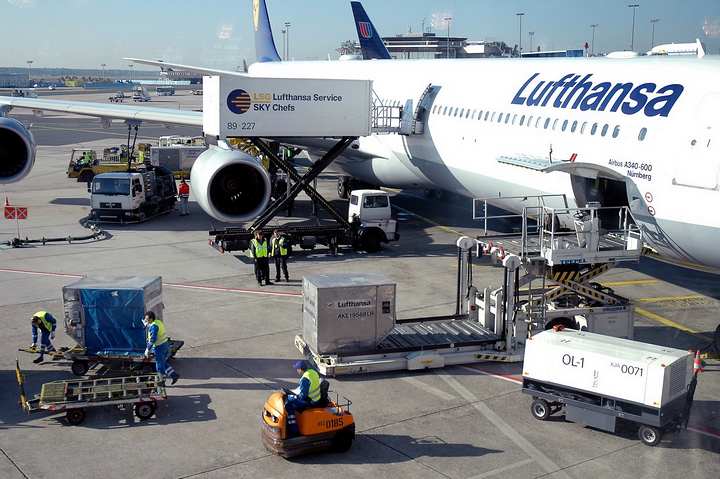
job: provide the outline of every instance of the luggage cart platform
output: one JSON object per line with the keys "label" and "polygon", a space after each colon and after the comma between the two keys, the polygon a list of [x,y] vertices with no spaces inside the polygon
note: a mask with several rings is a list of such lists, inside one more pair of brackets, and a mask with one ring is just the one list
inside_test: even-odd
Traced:
{"label": "luggage cart platform", "polygon": [[510,353],[505,352],[499,336],[484,328],[477,321],[466,319],[450,319],[440,318],[416,319],[408,322],[399,321],[389,335],[384,338],[375,349],[333,354],[319,354],[311,349],[302,336],[296,336],[295,344],[299,351],[316,364],[320,373],[329,377],[347,374],[351,374],[440,368],[452,365],[488,361],[497,361],[512,362],[522,360],[522,351]]}

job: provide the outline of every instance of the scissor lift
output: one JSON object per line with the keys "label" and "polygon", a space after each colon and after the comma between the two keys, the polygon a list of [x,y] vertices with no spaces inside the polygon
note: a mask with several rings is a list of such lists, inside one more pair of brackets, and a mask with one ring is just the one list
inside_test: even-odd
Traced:
{"label": "scissor lift", "polygon": [[[519,231],[507,234],[488,234],[478,237],[478,247],[495,260],[502,261],[511,276],[500,289],[485,289],[477,303],[486,326],[509,323],[519,330],[514,333],[519,337],[560,324],[566,327],[586,329],[592,332],[633,339],[633,309],[630,301],[594,280],[621,262],[638,262],[642,252],[642,233],[635,224],[627,207],[602,207],[597,204],[589,204],[585,208],[551,207],[544,205],[545,198],[536,197],[539,205],[525,207],[521,215],[504,215],[488,216],[487,201],[497,202],[497,198],[474,200],[484,203],[482,216],[475,215],[475,219],[484,220],[487,233],[487,219],[506,219],[515,217],[520,220]],[[517,257],[517,261],[505,261],[510,256]],[[507,316],[502,322],[498,316]]]}

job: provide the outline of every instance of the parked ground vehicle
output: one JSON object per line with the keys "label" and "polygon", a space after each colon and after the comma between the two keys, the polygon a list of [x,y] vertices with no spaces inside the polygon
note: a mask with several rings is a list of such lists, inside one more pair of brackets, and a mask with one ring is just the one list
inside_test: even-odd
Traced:
{"label": "parked ground vehicle", "polygon": [[[297,245],[303,249],[313,249],[317,243],[327,245],[334,254],[340,245],[348,245],[356,249],[373,253],[379,251],[384,243],[399,240],[396,220],[392,219],[390,199],[388,192],[380,190],[357,190],[352,192],[348,213],[347,220],[338,215],[334,223],[326,222],[313,225],[295,225],[291,223],[281,226],[261,227],[267,237],[276,229],[280,229],[290,240],[292,245]],[[253,234],[252,229],[238,228],[227,228],[222,231],[209,231],[215,238],[209,243],[221,252],[247,249]],[[269,209],[256,221],[267,222],[275,213]]]}
{"label": "parked ground vehicle", "polygon": [[113,95],[108,98],[109,101],[115,103],[121,103],[126,99],[128,98],[125,94],[124,92],[120,91]]}
{"label": "parked ground vehicle", "polygon": [[175,95],[175,88],[172,86],[162,85],[164,86],[157,86],[156,89],[156,94],[159,96],[171,96]]}
{"label": "parked ground vehicle", "polygon": [[686,351],[581,331],[560,329],[539,332],[526,342],[523,370],[523,392],[532,396],[531,413],[537,420],[544,420],[564,410],[566,420],[614,433],[619,420],[638,424],[638,437],[645,445],[654,446],[660,442],[664,432],[681,426],[689,415],[692,404],[696,378],[693,374],[693,356]]}
{"label": "parked ground vehicle", "polygon": [[96,176],[91,185],[91,219],[100,222],[136,223],[144,221],[152,217],[171,211],[176,203],[177,189],[174,176],[171,171],[161,167],[149,167],[146,169],[119,173],[104,173]]}
{"label": "parked ground vehicle", "polygon": [[[102,157],[99,157],[97,150],[86,148],[76,148],[72,150],[70,161],[68,167],[67,174],[68,178],[77,178],[77,182],[84,182],[89,183],[97,175],[102,173],[119,172],[127,171],[128,167],[127,155],[128,155],[126,144],[118,147],[109,147],[103,149]],[[137,147],[137,155],[131,165],[131,168],[137,168],[141,166],[146,158],[149,158],[150,144],[144,143],[140,143]]]}
{"label": "parked ground vehicle", "polygon": [[150,150],[149,160],[152,165],[164,167],[173,172],[174,176],[178,179],[188,179],[193,165],[198,156],[208,148],[204,137],[200,136],[193,137],[189,136],[174,136],[161,136],[158,141],[158,146],[153,146]]}

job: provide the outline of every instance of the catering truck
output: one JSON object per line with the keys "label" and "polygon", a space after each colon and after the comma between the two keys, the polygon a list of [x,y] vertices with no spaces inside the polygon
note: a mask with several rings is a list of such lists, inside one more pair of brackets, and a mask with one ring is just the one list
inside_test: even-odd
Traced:
{"label": "catering truck", "polygon": [[537,420],[545,420],[564,409],[566,420],[579,423],[609,432],[615,432],[618,421],[625,420],[639,425],[638,438],[646,445],[653,446],[659,443],[664,432],[680,425],[688,419],[694,391],[693,356],[686,351],[581,331],[567,330],[546,330],[526,340],[523,369],[523,392],[532,396],[531,413]]}

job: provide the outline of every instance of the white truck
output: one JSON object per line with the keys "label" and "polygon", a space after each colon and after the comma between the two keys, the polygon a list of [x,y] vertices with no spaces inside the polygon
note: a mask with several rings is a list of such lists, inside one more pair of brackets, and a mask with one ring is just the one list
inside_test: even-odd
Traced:
{"label": "white truck", "polygon": [[[297,245],[303,249],[313,249],[317,243],[327,245],[333,255],[341,245],[351,246],[355,249],[373,253],[377,252],[382,248],[382,244],[399,240],[397,229],[397,221],[392,218],[391,206],[389,194],[383,190],[367,190],[356,190],[352,192],[348,212],[347,221],[332,223],[321,223],[313,225],[296,224],[290,223],[282,226],[262,227],[267,238],[277,228],[290,239],[292,245]],[[215,238],[209,244],[221,252],[227,252],[247,249],[254,231],[246,228],[227,228],[208,232]]]}
{"label": "white truck", "polygon": [[191,137],[177,136],[161,136],[158,141],[158,146],[152,146],[150,150],[150,163],[154,166],[161,166],[172,171],[177,179],[188,179],[193,165],[195,161],[202,153],[208,149],[205,138],[201,136]]}
{"label": "white truck", "polygon": [[618,419],[639,423],[639,439],[646,445],[654,446],[660,442],[663,432],[682,424],[689,414],[694,392],[693,357],[686,351],[575,330],[548,330],[535,335],[526,341],[523,369],[523,392],[532,396],[531,413],[537,420],[544,420],[564,409],[566,420],[579,423],[610,432],[615,432]]}
{"label": "white truck", "polygon": [[133,223],[141,222],[158,215],[173,210],[177,195],[177,189],[173,173],[164,168],[153,168],[145,171],[139,171],[108,173],[99,174],[95,176],[90,187],[91,195],[91,219],[98,222]]}

